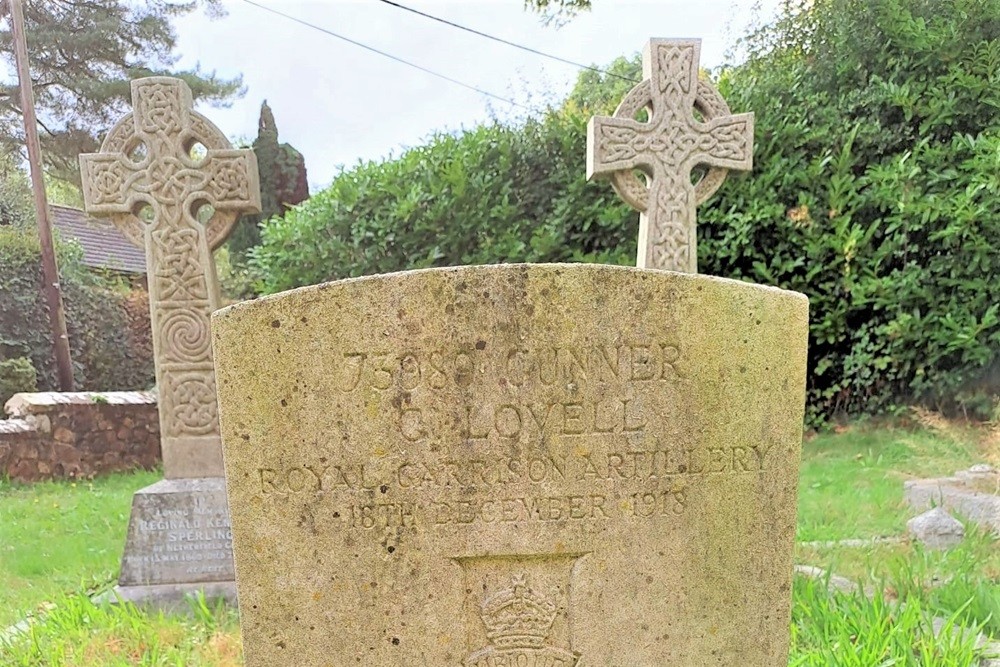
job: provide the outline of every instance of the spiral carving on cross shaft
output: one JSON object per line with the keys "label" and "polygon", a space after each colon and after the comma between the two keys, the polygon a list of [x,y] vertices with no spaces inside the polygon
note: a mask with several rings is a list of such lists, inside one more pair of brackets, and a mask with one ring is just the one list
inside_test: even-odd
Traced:
{"label": "spiral carving on cross shaft", "polygon": [[210,340],[209,323],[207,317],[204,313],[184,308],[169,310],[164,313],[161,325],[163,346],[165,355],[172,360],[187,362],[204,361],[210,359]]}

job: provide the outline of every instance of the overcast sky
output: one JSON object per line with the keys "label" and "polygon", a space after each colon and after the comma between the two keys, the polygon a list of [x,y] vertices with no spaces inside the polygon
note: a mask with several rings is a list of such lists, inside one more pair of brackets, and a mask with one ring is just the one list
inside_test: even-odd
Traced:
{"label": "overcast sky", "polygon": [[[304,153],[312,186],[326,186],[341,166],[379,158],[420,143],[434,131],[452,131],[488,120],[492,115],[504,117],[525,112],[372,53],[239,0],[223,0],[229,15],[213,21],[200,12],[177,21],[179,68],[198,66],[226,77],[242,74],[248,93],[227,109],[200,107],[229,137],[253,139],[256,135],[260,102],[267,99],[274,113],[281,138]],[[726,51],[752,18],[751,0],[594,0],[594,9],[558,29],[544,26],[536,15],[523,10],[521,0],[398,0],[402,4],[571,60],[603,66],[618,56],[638,52],[649,37],[701,37],[703,67],[722,65]],[[527,106],[559,100],[569,92],[580,70],[530,54],[428,20],[375,0],[254,0],[275,9]],[[761,0],[766,13],[778,0]]]}

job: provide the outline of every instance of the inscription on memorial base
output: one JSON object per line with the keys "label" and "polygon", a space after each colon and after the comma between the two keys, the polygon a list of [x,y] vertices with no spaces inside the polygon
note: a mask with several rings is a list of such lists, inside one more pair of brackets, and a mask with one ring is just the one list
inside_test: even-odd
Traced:
{"label": "inscription on memorial base", "polygon": [[138,491],[133,497],[133,504],[119,582],[121,587],[210,582],[233,581],[232,536],[228,514],[224,479],[219,478],[188,480],[164,480]]}
{"label": "inscription on memorial base", "polygon": [[248,667],[378,665],[449,667],[775,667],[787,663],[792,548],[805,381],[808,302],[799,294],[704,276],[594,265],[507,265],[412,272],[332,283],[235,306],[217,314],[213,321],[224,447],[246,662]]}

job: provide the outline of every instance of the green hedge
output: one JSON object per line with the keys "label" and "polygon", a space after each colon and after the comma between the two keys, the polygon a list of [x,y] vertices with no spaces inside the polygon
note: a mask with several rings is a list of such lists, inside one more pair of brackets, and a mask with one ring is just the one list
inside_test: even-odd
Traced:
{"label": "green hedge", "polygon": [[365,163],[338,176],[330,187],[280,218],[272,218],[262,229],[263,245],[252,252],[262,291],[269,293],[337,278],[413,268],[512,261],[625,261],[626,247],[635,247],[633,217],[604,184],[586,184],[579,159],[585,150],[585,116],[551,113],[541,120],[530,120],[519,128],[497,124],[476,128],[457,136],[439,134],[425,145],[408,150],[395,160]]}
{"label": "green hedge", "polygon": [[720,88],[735,110],[754,110],[757,122],[754,177],[727,184],[702,214],[700,257],[704,271],[797,289],[810,295],[812,314],[810,404],[820,413],[872,413],[902,402],[922,401],[938,408],[961,408],[987,417],[999,391],[1000,321],[996,289],[1000,275],[1000,0],[816,0],[811,11],[791,10],[776,23],[746,38],[750,62],[723,75]]}
{"label": "green hedge", "polygon": [[23,357],[18,357],[0,361],[0,408],[15,394],[22,392],[33,392],[37,390],[37,373],[30,359]]}
{"label": "green hedge", "polygon": [[[119,282],[90,273],[79,263],[79,253],[71,246],[59,245],[61,282],[77,390],[114,390],[145,389],[153,385],[153,370],[151,354],[136,338],[126,312],[127,291]],[[37,372],[38,389],[51,390],[57,386],[47,310],[42,292],[42,278],[39,245],[35,229],[0,226],[0,361],[26,357]]]}
{"label": "green hedge", "polygon": [[[755,111],[757,128],[753,175],[734,175],[699,211],[699,267],[702,272],[804,291],[811,299],[809,403],[813,421],[839,413],[874,413],[914,401],[986,413],[1000,391],[1000,318],[996,297],[1000,252],[1000,0],[801,0],[787,2],[779,19],[742,40],[746,63],[721,72],[718,84],[734,112]],[[439,135],[391,160],[361,164],[340,174],[330,187],[283,217],[267,222],[253,260],[260,290],[268,293],[342,277],[429,266],[514,261],[596,261],[629,264],[635,260],[636,215],[618,202],[607,183],[585,184],[585,122],[590,115],[610,112],[626,87],[620,80],[587,72],[563,107],[516,126],[495,124],[452,135]],[[638,61],[621,59],[612,64],[616,73],[636,75]]]}

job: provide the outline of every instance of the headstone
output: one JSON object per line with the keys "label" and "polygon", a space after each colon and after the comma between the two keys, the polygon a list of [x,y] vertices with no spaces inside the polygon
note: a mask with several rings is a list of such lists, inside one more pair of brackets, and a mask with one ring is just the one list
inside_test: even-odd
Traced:
{"label": "headstone", "polygon": [[[641,213],[637,267],[696,273],[697,269],[696,236],[696,206],[714,193],[724,180],[728,169],[750,170],[752,166],[754,118],[752,113],[732,115],[725,101],[711,85],[699,78],[700,40],[676,40],[652,39],[643,52],[644,80],[631,90],[610,118],[594,117],[588,126],[587,178],[606,174],[622,198]],[[691,180],[692,169],[699,165],[710,167],[695,186]],[[635,118],[642,109],[648,113],[648,120],[641,122]],[[643,173],[648,186],[635,174],[637,170]]]}
{"label": "headstone", "polygon": [[[233,575],[210,333],[210,314],[221,305],[212,253],[226,238],[240,213],[260,211],[260,196],[256,160],[251,150],[233,150],[225,136],[208,119],[193,110],[191,91],[182,80],[156,77],[132,81],[133,110],[108,133],[100,153],[81,156],[84,201],[88,213],[110,217],[132,242],[145,249],[165,480],[135,494],[117,594],[128,599],[172,600],[191,590],[232,590]],[[198,217],[205,204],[213,209],[205,224]]]}
{"label": "headstone", "polygon": [[793,545],[806,368],[807,300],[800,294],[713,277],[599,265],[503,265],[408,272],[325,284],[227,308],[212,319],[246,666],[417,665],[480,667],[565,667],[606,665],[768,667],[787,664]]}
{"label": "headstone", "polygon": [[937,507],[909,520],[906,525],[908,534],[928,548],[935,549],[943,549],[952,547],[960,543],[964,539],[965,531],[963,524],[941,507]]}

